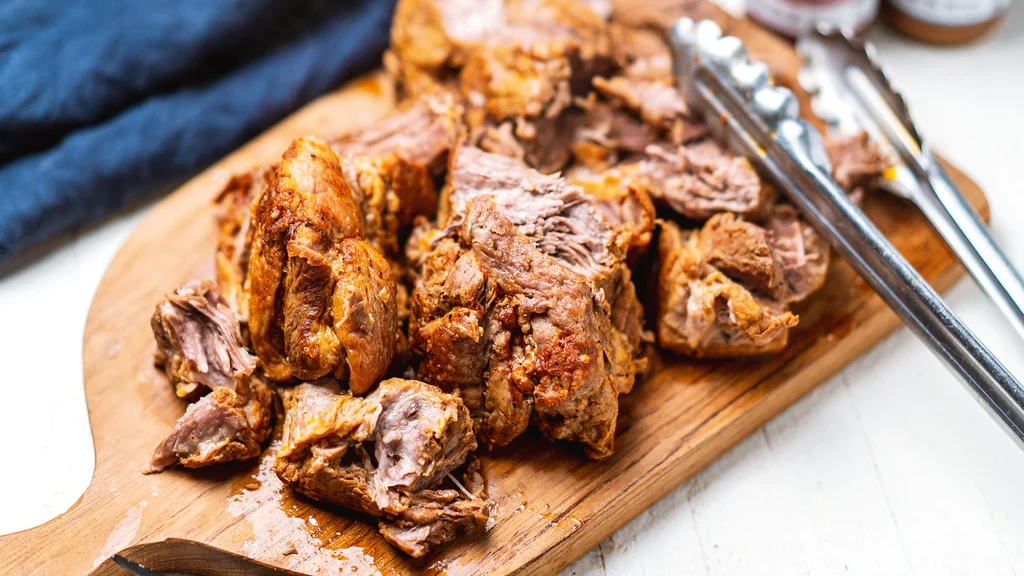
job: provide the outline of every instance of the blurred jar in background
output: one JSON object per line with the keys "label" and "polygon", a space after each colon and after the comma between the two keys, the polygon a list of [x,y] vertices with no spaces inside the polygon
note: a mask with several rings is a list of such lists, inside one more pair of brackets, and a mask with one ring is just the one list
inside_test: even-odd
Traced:
{"label": "blurred jar in background", "polygon": [[789,37],[797,37],[814,29],[817,22],[826,23],[842,29],[852,30],[862,33],[877,17],[879,6],[879,0],[746,0],[746,11],[748,16],[762,26]]}
{"label": "blurred jar in background", "polygon": [[927,42],[938,44],[952,44],[972,40],[984,34],[997,24],[1009,9],[1012,0],[887,0],[884,10],[887,22],[895,28],[908,36]]}

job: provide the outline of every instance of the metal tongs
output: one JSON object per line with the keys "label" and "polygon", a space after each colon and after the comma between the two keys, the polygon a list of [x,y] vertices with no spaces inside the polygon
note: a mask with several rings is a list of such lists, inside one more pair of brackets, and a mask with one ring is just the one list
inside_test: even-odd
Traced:
{"label": "metal tongs", "polygon": [[998,306],[1020,337],[1024,339],[1024,280],[992,239],[986,228],[930,151],[913,123],[904,99],[892,86],[876,60],[873,47],[831,28],[822,27],[798,42],[797,49],[807,64],[800,77],[801,85],[815,96],[811,105],[815,114],[840,133],[851,133],[863,130],[896,162],[880,185],[883,189],[915,202],[991,300]]}
{"label": "metal tongs", "polygon": [[689,105],[703,112],[708,129],[727,143],[733,151],[746,157],[786,195],[818,231],[827,237],[843,257],[901,319],[965,382],[982,404],[1024,449],[1024,388],[978,340],[833,180],[831,165],[820,134],[808,121],[799,118],[799,103],[788,89],[774,85],[766,64],[750,60],[744,44],[736,37],[723,36],[720,27],[711,20],[696,22],[684,17],[669,30],[674,76]]}

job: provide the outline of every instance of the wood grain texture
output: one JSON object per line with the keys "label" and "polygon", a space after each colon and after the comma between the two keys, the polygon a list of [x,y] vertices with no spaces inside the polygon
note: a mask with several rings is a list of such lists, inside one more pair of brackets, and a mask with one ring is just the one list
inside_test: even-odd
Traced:
{"label": "wood grain texture", "polygon": [[[494,527],[483,537],[464,540],[416,562],[401,556],[376,535],[374,522],[319,507],[286,491],[279,499],[249,491],[259,464],[245,463],[198,471],[175,470],[147,477],[139,471],[185,407],[151,365],[153,347],[148,318],[160,297],[187,279],[211,275],[215,229],[209,204],[231,174],[277,159],[293,138],[310,133],[332,135],[382,115],[393,105],[393,93],[379,77],[371,77],[318,100],[186,184],[148,214],[112,262],[93,302],[84,339],[85,386],[96,451],[96,468],[90,488],[67,513],[40,527],[0,538],[4,574],[117,573],[105,557],[139,543],[158,543],[126,552],[144,559],[207,556],[172,538],[183,538],[238,553],[250,541],[248,553],[270,564],[299,571],[317,571],[333,558],[360,573],[551,574],[569,564],[898,326],[898,321],[843,262],[835,263],[822,293],[800,307],[801,322],[784,354],[769,358],[731,362],[704,362],[657,356],[655,374],[622,399],[615,456],[598,462],[586,461],[575,446],[548,443],[532,432],[483,458],[490,491],[497,502]],[[877,196],[868,199],[864,209],[933,286],[944,291],[963,273],[914,207],[897,199]],[[755,58],[767,60],[782,84],[792,84],[798,62],[790,47],[744,21],[733,21],[715,11],[727,31],[743,37]],[[981,190],[950,165],[946,167],[979,212],[987,218],[989,209]],[[183,569],[168,562],[161,569]]]}

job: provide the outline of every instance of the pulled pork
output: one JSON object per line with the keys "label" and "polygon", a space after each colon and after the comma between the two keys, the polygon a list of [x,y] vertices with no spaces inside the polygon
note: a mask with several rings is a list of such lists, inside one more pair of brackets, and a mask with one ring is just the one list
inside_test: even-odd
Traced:
{"label": "pulled pork", "polygon": [[191,468],[229,461],[246,460],[257,456],[270,432],[273,393],[255,372],[257,361],[243,348],[238,320],[210,281],[190,281],[168,296],[157,307],[151,323],[158,346],[155,363],[163,366],[178,395],[192,399],[198,398],[177,421],[169,437],[156,449],[146,472],[157,472],[176,464]]}
{"label": "pulled pork", "polygon": [[257,362],[244,347],[237,317],[211,281],[190,281],[181,286],[158,304],[150,322],[157,345],[153,363],[164,371],[179,397],[194,400],[213,389],[220,387],[232,387],[238,378],[252,374]]}
{"label": "pulled pork", "polygon": [[410,343],[419,360],[417,376],[446,390],[458,389],[474,417],[477,435],[490,446],[506,444],[525,430],[532,414],[548,437],[581,442],[592,458],[611,454],[619,394],[628,392],[645,365],[639,354],[642,335],[641,310],[624,257],[628,236],[617,232],[598,207],[579,189],[560,178],[539,173],[511,159],[465,147],[456,154],[441,207],[448,226],[433,233],[429,249],[416,257],[422,264],[413,297]]}
{"label": "pulled pork", "polygon": [[892,165],[892,161],[882,153],[878,146],[870,140],[866,132],[862,131],[852,135],[826,138],[825,143],[826,152],[831,162],[835,181],[858,203],[863,199],[865,192],[876,187],[886,170]]}
{"label": "pulled pork", "polygon": [[775,251],[768,243],[765,231],[754,224],[740,220],[730,214],[721,214],[711,218],[701,230],[684,232],[671,222],[662,222],[659,240],[658,303],[657,335],[660,346],[678,353],[698,357],[733,357],[781,351],[788,341],[788,329],[797,324],[797,318],[786,311],[782,263]]}
{"label": "pulled pork", "polygon": [[[382,382],[376,391],[364,398],[343,394],[336,382],[322,381],[301,384],[287,395],[283,443],[278,453],[275,470],[284,481],[307,496],[379,517],[382,536],[411,557],[421,557],[432,547],[446,542],[459,535],[481,530],[487,519],[486,497],[478,463],[466,467],[461,484],[450,474],[462,465],[477,445],[469,413],[459,398],[419,381],[391,379]],[[453,488],[441,487],[446,478],[453,480]]]}

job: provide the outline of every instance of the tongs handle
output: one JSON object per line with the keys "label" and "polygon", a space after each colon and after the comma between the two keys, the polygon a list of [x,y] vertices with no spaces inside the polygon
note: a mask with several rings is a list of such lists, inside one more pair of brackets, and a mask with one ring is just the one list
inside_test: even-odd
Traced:
{"label": "tongs handle", "polygon": [[1024,448],[1024,388],[945,304],[938,295],[874,225],[862,213],[832,179],[803,154],[801,147],[788,146],[784,135],[780,133],[775,140],[795,159],[809,178],[798,178],[804,182],[792,182],[792,198],[808,213],[815,213],[819,230],[823,229],[849,263],[899,317],[930,346],[933,352],[945,361],[963,380],[982,406],[989,410],[1020,445]]}
{"label": "tongs handle", "polygon": [[901,115],[894,112],[890,100],[882,95],[879,84],[884,83],[876,74],[874,81],[857,69],[848,71],[844,77],[851,91],[885,134],[887,139],[919,184],[907,191],[910,197],[922,211],[991,300],[998,306],[1020,336],[1024,339],[1024,280],[994,241],[972,208],[924,143],[905,112]]}
{"label": "tongs handle", "polygon": [[1024,448],[1024,388],[943,302],[938,295],[832,179],[826,158],[812,156],[815,152],[824,155],[820,134],[803,119],[784,119],[776,123],[773,130],[767,130],[749,115],[737,93],[722,83],[715,74],[701,68],[697,70],[693,86],[712,111],[709,121],[721,122],[733,146],[738,148],[794,202],[804,215],[832,244],[853,268],[898,316],[910,328],[962,379],[978,400],[1020,445]]}
{"label": "tongs handle", "polygon": [[924,152],[924,165],[930,186],[921,186],[912,194],[912,198],[983,290],[1005,315],[1019,335],[1024,339],[1024,280],[992,238],[985,226],[941,166],[930,153]]}

